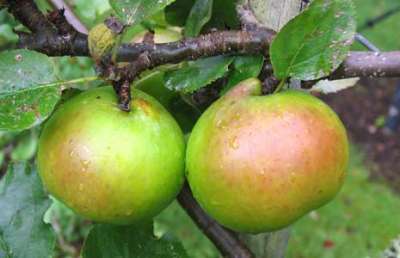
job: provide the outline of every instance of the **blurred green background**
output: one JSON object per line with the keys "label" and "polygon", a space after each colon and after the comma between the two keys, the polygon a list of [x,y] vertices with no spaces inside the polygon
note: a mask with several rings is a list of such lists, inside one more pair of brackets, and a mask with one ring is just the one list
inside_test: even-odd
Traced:
{"label": "blurred green background", "polygon": [[[346,183],[342,191],[334,201],[322,208],[307,215],[291,226],[291,236],[287,253],[288,258],[321,258],[348,257],[352,258],[381,257],[382,252],[389,246],[392,240],[400,235],[400,196],[388,188],[384,182],[370,181],[369,176],[369,170],[367,166],[361,149],[353,145],[351,153],[351,163]],[[157,235],[168,234],[181,240],[191,257],[198,258],[207,258],[220,257],[212,243],[197,228],[177,203],[173,204],[156,218],[155,230]],[[45,220],[52,224],[58,236],[58,250],[55,257],[71,258],[78,257],[83,238],[89,231],[91,223],[78,217],[59,202],[55,201],[46,215]],[[391,50],[400,49],[400,11],[375,26],[362,31],[363,35],[383,50]],[[7,150],[6,146],[12,138],[15,142],[14,148],[10,154],[11,160],[24,160],[31,159],[34,155],[37,143],[38,129],[33,129],[19,134],[0,133],[0,168]],[[105,17],[109,9],[108,2],[103,0],[75,0],[69,2],[74,6],[77,14],[89,28]],[[359,26],[391,9],[400,6],[400,0],[355,0],[357,11],[357,18]],[[67,79],[93,75],[94,71],[92,61],[86,58],[64,58],[55,58],[60,65],[60,78]],[[11,28],[17,24],[3,9],[0,13],[0,50],[6,49],[13,45],[17,39]],[[37,0],[42,8],[49,8],[45,0]],[[364,50],[363,46],[355,42],[353,50]],[[79,88],[92,86],[88,85],[79,85]]]}

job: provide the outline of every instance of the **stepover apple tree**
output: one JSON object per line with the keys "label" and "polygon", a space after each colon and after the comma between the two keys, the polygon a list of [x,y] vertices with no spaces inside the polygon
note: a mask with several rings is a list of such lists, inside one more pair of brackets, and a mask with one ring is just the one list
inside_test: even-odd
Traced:
{"label": "stepover apple tree", "polygon": [[[18,38],[10,32],[10,38],[18,43],[9,45],[0,55],[0,146],[16,157],[12,163],[8,154],[2,162],[7,171],[0,182],[0,257],[27,258],[51,257],[55,249],[56,237],[51,226],[43,221],[43,216],[52,203],[36,172],[35,161],[36,141],[43,124],[61,104],[82,91],[106,84],[112,84],[122,112],[129,112],[132,100],[130,88],[136,87],[157,98],[176,119],[185,133],[189,134],[196,120],[207,107],[239,82],[249,78],[258,77],[263,83],[263,94],[272,94],[288,88],[327,92],[334,92],[354,84],[357,77],[389,77],[400,76],[400,52],[349,52],[356,30],[354,5],[351,0],[315,0],[300,14],[283,27],[278,33],[259,24],[246,1],[216,0],[109,0],[113,14],[96,25],[86,34],[85,29],[69,8],[44,12],[45,6],[41,3],[40,10],[33,0],[1,0],[0,7],[16,18],[12,23]],[[120,257],[188,257],[181,244],[163,237],[154,238],[152,222],[137,226],[117,226],[102,224],[94,225],[85,242],[82,252],[83,258]],[[204,213],[194,200],[188,187],[184,186],[177,199],[181,205],[214,243],[225,257],[253,257],[252,253],[239,239],[235,233],[225,229]],[[90,56],[93,62],[72,64],[80,74],[80,68],[92,65],[96,68],[96,74],[83,74],[78,78],[72,78],[56,56]]]}

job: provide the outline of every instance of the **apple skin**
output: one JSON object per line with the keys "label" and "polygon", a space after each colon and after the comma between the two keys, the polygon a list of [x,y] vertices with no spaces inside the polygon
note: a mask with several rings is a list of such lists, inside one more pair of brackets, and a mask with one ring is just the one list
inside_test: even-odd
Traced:
{"label": "apple skin", "polygon": [[206,212],[224,226],[238,232],[253,233],[269,232],[286,227],[308,212],[325,204],[335,197],[343,183],[348,164],[349,154],[349,146],[345,128],[335,113],[324,103],[315,97],[303,92],[291,90],[267,96],[261,96],[261,85],[257,79],[250,79],[241,83],[208,108],[196,124],[189,139],[186,158],[187,177],[194,196]]}
{"label": "apple skin", "polygon": [[117,98],[111,87],[107,86],[87,91],[78,95],[61,105],[45,125],[40,138],[37,158],[39,173],[45,186],[51,194],[82,216],[94,221],[121,225],[138,223],[150,219],[171,203],[179,192],[184,181],[184,168],[185,146],[184,137],[178,125],[169,113],[153,98],[138,90],[132,90],[131,112],[122,112],[117,105]]}

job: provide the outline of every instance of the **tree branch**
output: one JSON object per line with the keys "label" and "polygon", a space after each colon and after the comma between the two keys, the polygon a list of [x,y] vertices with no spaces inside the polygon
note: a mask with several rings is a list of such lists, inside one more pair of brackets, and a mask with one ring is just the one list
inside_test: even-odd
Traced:
{"label": "tree branch", "polygon": [[8,5],[8,9],[14,16],[18,20],[25,26],[33,33],[39,32],[42,34],[49,34],[53,33],[55,29],[53,26],[39,10],[34,2],[29,0],[7,0]]}
{"label": "tree branch", "polygon": [[[251,54],[260,53],[268,56],[268,50],[275,34],[271,29],[259,28],[246,31],[223,31],[202,35],[196,38],[188,38],[177,42],[162,44],[139,43],[122,45],[118,52],[118,61],[128,62],[132,61],[129,77],[134,77],[142,71],[160,65],[168,63],[178,63],[185,60],[192,60],[204,57],[226,54]],[[87,40],[87,35],[68,29],[62,29],[67,26],[60,26],[56,27],[40,12],[32,1],[23,0],[19,1],[9,1],[9,11],[35,34],[20,33],[19,47],[39,51],[51,56],[62,56],[66,55],[79,56],[89,56]],[[385,52],[378,54],[367,52],[351,52],[340,68],[331,75],[331,79],[353,77],[400,77],[400,51],[394,52]],[[53,22],[64,18],[63,12],[52,18]],[[136,61],[140,55],[140,61]]]}
{"label": "tree branch", "polygon": [[[147,69],[163,64],[170,63],[178,63],[185,60],[192,60],[204,57],[225,54],[250,54],[261,53],[266,55],[269,45],[272,41],[274,35],[271,31],[265,30],[258,30],[256,31],[228,31],[216,32],[199,36],[198,38],[191,38],[172,43],[158,44],[139,43],[122,45],[118,53],[118,60],[126,62],[136,60],[140,55],[145,53],[149,58],[150,64],[142,68]],[[366,51],[351,52],[338,70],[333,73],[332,78],[363,77],[400,77],[400,66],[399,59],[400,51],[387,52],[383,52],[377,55]],[[51,37],[47,37],[40,34],[21,34],[19,47],[31,49],[53,56],[62,56],[66,55],[79,56],[89,56],[87,44],[87,36],[78,32],[75,37],[67,38],[56,35]],[[133,74],[141,71],[136,69]]]}
{"label": "tree branch", "polygon": [[55,34],[48,35],[40,34],[41,33],[33,34],[19,33],[19,39],[18,48],[24,48],[37,51],[46,54],[50,56],[89,56],[88,44],[86,35],[79,33],[72,35],[68,36]]}
{"label": "tree branch", "polygon": [[178,200],[181,206],[185,209],[188,214],[199,227],[203,232],[215,245],[219,250],[224,257],[241,258],[250,258],[254,257],[250,250],[240,241],[235,233],[221,226],[207,215],[204,212],[196,202],[193,197],[189,187],[186,183],[178,197]]}
{"label": "tree branch", "polygon": [[354,77],[400,77],[400,51],[387,52],[383,52],[379,53],[371,52],[359,51],[361,52],[351,52],[340,67],[330,77],[330,79],[340,79]]}

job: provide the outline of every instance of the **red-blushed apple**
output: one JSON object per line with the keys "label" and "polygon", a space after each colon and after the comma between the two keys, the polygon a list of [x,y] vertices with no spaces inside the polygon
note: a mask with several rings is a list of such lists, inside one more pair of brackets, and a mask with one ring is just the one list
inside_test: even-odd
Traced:
{"label": "red-blushed apple", "polygon": [[261,85],[257,79],[250,79],[241,83],[209,107],[196,124],[190,136],[187,148],[186,161],[187,177],[194,196],[206,212],[227,228],[241,232],[256,233],[272,231],[286,227],[308,212],[321,206],[333,199],[340,189],[344,180],[349,158],[349,146],[345,128],[333,110],[320,100],[307,93],[291,90],[271,95],[261,96]]}
{"label": "red-blushed apple", "polygon": [[95,221],[116,224],[128,224],[137,223],[150,219],[166,207],[176,196],[180,190],[184,180],[184,163],[185,147],[184,138],[180,128],[170,114],[153,98],[138,90],[132,90],[131,113],[123,112],[118,108],[116,95],[111,87],[107,86],[87,91],[76,96],[61,105],[45,125],[40,138],[37,160],[40,175],[45,186],[51,194],[82,216]]}

